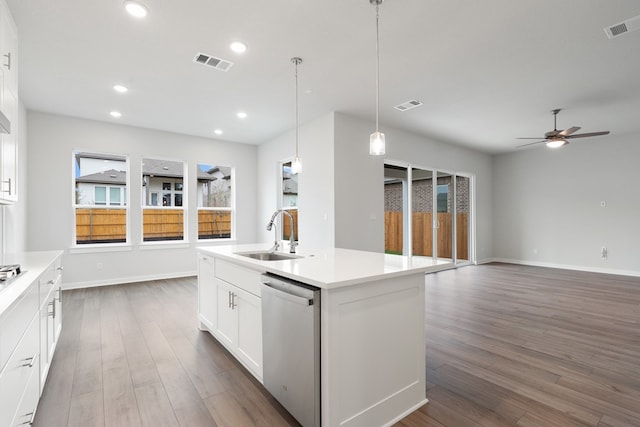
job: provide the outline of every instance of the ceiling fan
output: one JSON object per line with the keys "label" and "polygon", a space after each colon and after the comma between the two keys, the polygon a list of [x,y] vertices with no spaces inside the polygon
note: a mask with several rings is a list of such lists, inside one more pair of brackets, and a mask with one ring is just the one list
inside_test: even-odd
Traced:
{"label": "ceiling fan", "polygon": [[[563,130],[558,130],[556,122],[557,116],[561,109],[553,109],[552,113],[554,117],[554,130],[546,132],[542,140],[518,146],[517,148],[524,147],[544,142],[549,148],[557,148],[569,143],[568,139],[588,137],[606,135],[610,133],[609,131],[589,132],[591,133],[574,134],[581,128],[576,126]],[[541,139],[537,137],[526,137],[524,138],[516,138],[519,139]]]}

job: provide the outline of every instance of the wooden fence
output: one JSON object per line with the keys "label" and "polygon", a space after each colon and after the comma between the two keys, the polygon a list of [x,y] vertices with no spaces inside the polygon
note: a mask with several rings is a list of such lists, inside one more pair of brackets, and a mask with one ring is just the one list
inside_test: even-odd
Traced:
{"label": "wooden fence", "polygon": [[76,244],[101,243],[126,242],[126,209],[93,208],[76,208]]}
{"label": "wooden fence", "polygon": [[174,240],[182,240],[184,237],[184,211],[181,209],[170,209],[164,208],[162,209],[143,209],[143,241]]}
{"label": "wooden fence", "polygon": [[[412,212],[412,219],[413,228],[412,245],[413,254],[421,256],[433,256],[433,228],[432,213],[420,212]],[[403,253],[403,229],[402,212],[385,212],[385,251],[389,253]],[[438,257],[445,258],[451,258],[452,253],[452,234],[453,226],[451,213],[437,213],[438,229]],[[456,213],[457,228],[456,243],[458,260],[468,260],[468,213]]]}
{"label": "wooden fence", "polygon": [[198,210],[198,238],[201,239],[227,238],[231,238],[231,212],[225,211]]}
{"label": "wooden fence", "polygon": [[[76,208],[76,244],[126,242],[126,209],[94,208]],[[143,209],[143,241],[171,240],[182,240],[184,236],[184,211],[179,209],[163,209]],[[231,212],[204,210],[198,210],[198,235],[199,239],[220,238],[229,238],[231,234]]]}

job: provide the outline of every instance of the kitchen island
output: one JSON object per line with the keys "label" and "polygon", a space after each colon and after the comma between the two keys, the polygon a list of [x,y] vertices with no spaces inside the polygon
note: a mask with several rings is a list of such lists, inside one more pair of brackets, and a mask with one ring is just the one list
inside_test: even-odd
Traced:
{"label": "kitchen island", "polygon": [[440,270],[444,263],[430,259],[415,258],[335,248],[312,250],[298,248],[296,258],[270,261],[250,258],[247,254],[268,251],[268,244],[199,247],[199,316],[201,329],[209,331],[257,378],[262,382],[262,335],[260,274],[268,273],[320,288],[320,413],[323,426],[366,426],[389,425],[401,419],[427,402],[426,393],[424,317],[424,273]]}

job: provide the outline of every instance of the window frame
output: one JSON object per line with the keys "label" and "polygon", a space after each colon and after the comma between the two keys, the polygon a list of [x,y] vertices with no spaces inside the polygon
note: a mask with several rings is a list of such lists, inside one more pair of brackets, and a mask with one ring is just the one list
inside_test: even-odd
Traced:
{"label": "window frame", "polygon": [[[140,246],[169,245],[183,245],[189,243],[189,237],[188,216],[189,212],[188,205],[188,192],[183,189],[189,187],[184,184],[188,182],[188,162],[183,159],[169,158],[160,156],[148,155],[143,155],[140,159],[140,237]],[[170,194],[170,200],[174,202],[174,190],[176,182],[179,178],[174,176],[168,177],[149,175],[149,179],[145,179],[145,161],[167,162],[178,163],[182,164],[182,174],[181,178],[183,191],[179,192],[182,196],[182,206],[146,205],[144,204],[147,199],[147,193],[144,188],[151,185],[151,178],[159,178],[159,188],[147,191],[150,199],[153,193],[158,193],[158,202],[164,200],[165,194]],[[149,238],[145,239],[145,210],[153,211],[170,210],[178,210],[182,211],[182,238]],[[164,184],[169,181],[171,190],[164,190]]]}
{"label": "window frame", "polygon": [[[130,206],[130,191],[126,191],[130,186],[130,159],[128,155],[105,152],[88,149],[71,149],[71,213],[73,217],[73,226],[71,250],[75,252],[83,250],[94,251],[103,248],[111,248],[109,250],[130,246],[131,219]],[[124,242],[120,239],[110,242],[106,241],[83,243],[78,243],[78,209],[88,209],[124,210],[125,224]],[[91,196],[92,203],[80,203],[82,192],[77,183],[81,169],[80,158],[97,160],[124,162],[125,184],[120,186],[110,183],[102,183],[96,182],[92,183],[88,181],[84,183],[91,187]],[[121,192],[120,198],[121,205],[110,205],[110,188],[118,188]],[[95,198],[95,191],[97,187],[105,187],[105,204],[97,204]],[[87,173],[85,177],[92,174]]]}
{"label": "window frame", "polygon": [[[236,240],[236,224],[237,220],[236,203],[236,167],[229,165],[221,165],[217,167],[229,168],[230,184],[230,196],[229,207],[209,207],[201,206],[202,201],[198,181],[198,173],[201,165],[213,166],[218,163],[198,161],[196,163],[196,238],[198,242],[227,242]],[[215,212],[229,212],[231,217],[230,233],[229,237],[221,237],[217,238],[213,237],[209,237],[201,238],[199,229],[200,225],[199,215],[200,211]]]}

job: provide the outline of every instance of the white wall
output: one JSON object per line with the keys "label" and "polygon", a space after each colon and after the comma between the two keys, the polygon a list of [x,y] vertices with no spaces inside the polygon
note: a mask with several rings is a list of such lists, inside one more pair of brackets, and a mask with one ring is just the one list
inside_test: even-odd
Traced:
{"label": "white wall", "polygon": [[12,254],[26,251],[27,245],[27,225],[25,220],[28,208],[26,195],[27,191],[27,113],[22,103],[20,103],[18,123],[12,123],[12,128],[14,132],[18,132],[17,136],[18,152],[18,180],[17,184],[18,192],[18,202],[11,205],[0,205],[0,238],[1,242],[0,249],[0,263],[4,263],[3,258],[5,254]]}
{"label": "white wall", "polygon": [[[570,145],[557,150],[550,150],[543,146],[508,154],[499,155],[494,158],[494,254],[496,258],[520,263],[636,275],[640,275],[640,259],[638,248],[638,237],[640,233],[640,192],[638,185],[638,160],[640,156],[640,135],[618,136],[613,134],[605,137],[572,141]],[[602,259],[600,253],[602,246],[608,247],[608,259]],[[600,207],[603,200],[607,207]]]}
{"label": "white wall", "polygon": [[383,189],[384,175],[383,166],[385,159],[405,162],[414,165],[456,173],[469,173],[475,175],[476,188],[477,254],[476,260],[481,261],[492,258],[492,159],[490,155],[444,143],[430,140],[401,130],[385,127],[380,127],[386,137],[386,154],[382,156],[369,156],[368,138],[374,127],[373,123],[356,119],[338,112],[335,116],[336,130],[335,148],[336,236],[336,247],[382,252],[384,248],[384,194]]}
{"label": "white wall", "polygon": [[[334,113],[329,113],[299,127],[299,154],[303,163],[303,169],[298,178],[298,186],[299,244],[305,247],[334,247],[334,204],[333,187],[334,183],[333,146],[333,129]],[[273,242],[274,232],[265,231],[266,224],[277,207],[280,196],[280,175],[279,166],[281,162],[292,160],[295,154],[295,134],[293,130],[258,146],[258,211],[257,220],[258,238],[260,242]]]}
{"label": "white wall", "polygon": [[[237,239],[238,243],[250,243],[256,240],[255,218],[256,206],[256,146],[238,144],[107,123],[36,112],[28,112],[28,155],[29,161],[27,190],[29,209],[26,222],[28,226],[27,238],[29,251],[64,249],[65,286],[70,287],[116,283],[192,274],[196,272],[197,223],[196,194],[196,166],[197,162],[214,163],[235,167]],[[124,251],[112,252],[98,251],[79,253],[71,250],[74,225],[72,155],[74,150],[92,151],[100,153],[127,155],[130,161],[130,215],[131,247]],[[141,245],[141,160],[143,156],[181,160],[188,163],[188,194],[194,195],[188,199],[188,235],[191,240],[187,244],[177,245],[149,244]],[[100,262],[102,269],[97,269]]]}

